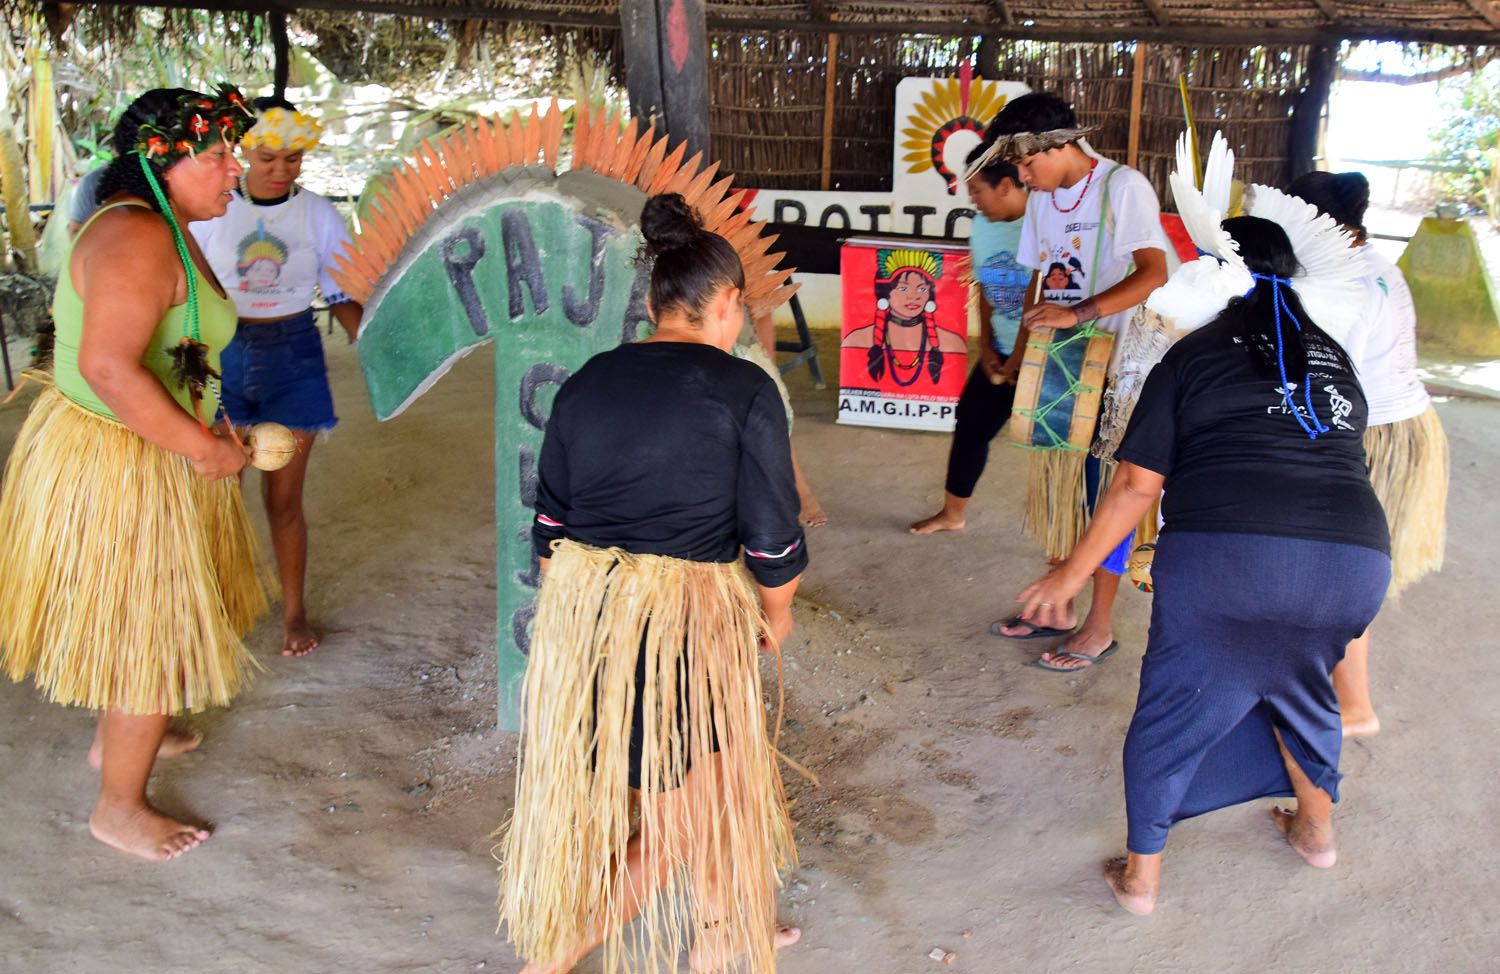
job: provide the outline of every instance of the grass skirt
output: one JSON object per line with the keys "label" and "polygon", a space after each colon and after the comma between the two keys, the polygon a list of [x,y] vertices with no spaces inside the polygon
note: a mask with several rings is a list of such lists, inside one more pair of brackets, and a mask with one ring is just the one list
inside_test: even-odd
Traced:
{"label": "grass skirt", "polygon": [[7,465],[0,501],[0,663],[12,681],[30,676],[51,701],[95,709],[116,708],[132,714],[176,714],[228,703],[257,666],[239,638],[268,607],[253,534],[235,478],[206,482],[192,472],[186,459],[153,445],[114,420],[90,413],[50,387],[40,394],[22,425]]}
{"label": "grass skirt", "polygon": [[1449,479],[1449,443],[1435,410],[1430,404],[1423,413],[1408,420],[1368,427],[1363,436],[1371,482],[1387,516],[1391,540],[1392,580],[1389,595],[1394,595],[1430,572],[1442,568],[1446,536],[1446,502]]}
{"label": "grass skirt", "polygon": [[[577,943],[603,933],[603,970],[675,970],[678,955],[698,934],[719,957],[740,956],[740,970],[774,972],[773,930],[778,872],[796,861],[774,746],[768,739],[758,660],[758,636],[767,626],[744,567],[602,550],[566,541],[556,544],[540,595],[525,685],[525,718],[515,806],[497,852],[501,862],[500,916],[519,955],[529,961],[556,962]],[[632,830],[632,793],[628,787],[629,741],[637,692],[645,705],[641,752],[640,835],[665,865],[666,885],[641,906],[642,921],[626,944],[630,896],[617,882]],[[644,686],[636,688],[638,654],[646,654]],[[669,805],[680,810],[673,821],[662,811]]]}

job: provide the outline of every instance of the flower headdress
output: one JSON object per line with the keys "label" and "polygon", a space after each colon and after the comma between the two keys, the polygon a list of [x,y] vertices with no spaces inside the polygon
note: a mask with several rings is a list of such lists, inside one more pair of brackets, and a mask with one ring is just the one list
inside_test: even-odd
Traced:
{"label": "flower headdress", "polygon": [[1080,126],[1035,132],[1023,132],[999,135],[989,146],[965,171],[965,179],[970,178],[988,166],[998,161],[1012,161],[1031,155],[1077,142],[1095,130],[1095,126]]}
{"label": "flower headdress", "polygon": [[234,145],[256,120],[237,87],[221,83],[212,97],[196,93],[183,95],[175,112],[153,122],[145,122],[139,125],[136,152],[163,171],[184,157],[192,156],[222,139]]}
{"label": "flower headdress", "polygon": [[262,147],[273,150],[310,150],[319,144],[323,130],[321,122],[307,114],[278,107],[273,107],[261,112],[254,125],[244,136],[240,144],[247,148]]}

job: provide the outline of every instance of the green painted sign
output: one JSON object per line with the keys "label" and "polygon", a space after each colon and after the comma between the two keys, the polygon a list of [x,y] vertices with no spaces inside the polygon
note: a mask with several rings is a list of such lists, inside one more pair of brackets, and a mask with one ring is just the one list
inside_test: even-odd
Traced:
{"label": "green painted sign", "polygon": [[650,328],[645,308],[646,278],[635,259],[642,241],[636,226],[645,197],[635,188],[585,170],[557,176],[544,166],[504,171],[466,187],[436,210],[405,247],[368,302],[357,348],[375,415],[384,421],[397,415],[443,375],[454,362],[482,344],[492,344],[496,358],[496,491],[499,726],[511,730],[519,728],[519,702],[540,573],[530,540],[542,432],[556,388],[594,354],[635,339]]}

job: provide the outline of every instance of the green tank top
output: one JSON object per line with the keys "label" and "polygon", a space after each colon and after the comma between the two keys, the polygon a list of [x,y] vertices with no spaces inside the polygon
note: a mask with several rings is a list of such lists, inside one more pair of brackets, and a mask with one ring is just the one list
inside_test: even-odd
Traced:
{"label": "green tank top", "polygon": [[[99,415],[119,420],[86,383],[78,369],[78,356],[83,324],[83,301],[71,283],[70,268],[71,248],[60,273],[53,306],[55,328],[53,369],[55,387],[75,403]],[[153,332],[141,363],[159,380],[176,402],[188,413],[193,414],[193,406],[187,388],[176,382],[172,375],[173,361],[169,352],[186,336],[186,304],[172,306]],[[233,302],[218,294],[213,285],[195,266],[193,270],[198,276],[199,314],[199,340],[208,346],[208,362],[215,372],[221,371],[220,353],[235,334],[237,315]],[[211,383],[203,392],[202,408],[205,421],[212,422],[218,409],[218,383]],[[107,209],[123,205],[146,205],[127,201],[103,206],[90,218],[89,223]]]}

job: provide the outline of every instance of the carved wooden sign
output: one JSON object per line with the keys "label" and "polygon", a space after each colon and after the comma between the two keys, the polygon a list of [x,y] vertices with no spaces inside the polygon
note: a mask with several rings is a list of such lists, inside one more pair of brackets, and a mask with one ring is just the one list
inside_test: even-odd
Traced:
{"label": "carved wooden sign", "polygon": [[460,359],[487,342],[495,349],[496,411],[497,650],[500,727],[515,729],[539,576],[530,536],[536,485],[536,460],[555,389],[592,355],[637,338],[650,328],[644,300],[649,269],[635,260],[642,243],[637,221],[647,194],[679,191],[739,251],[747,272],[746,303],[764,312],[790,297],[789,271],[770,272],[780,255],[767,252],[771,242],[738,206],[727,178],[714,182],[715,166],[700,170],[698,156],[683,164],[681,147],[669,154],[664,140],[579,106],[572,171],[557,174],[554,167],[563,124],[555,102],[550,114],[496,126],[483,122],[422,147],[406,169],[388,178],[382,199],[334,274],[347,293],[366,303],[357,347],[373,410],[382,421],[397,416]]}

